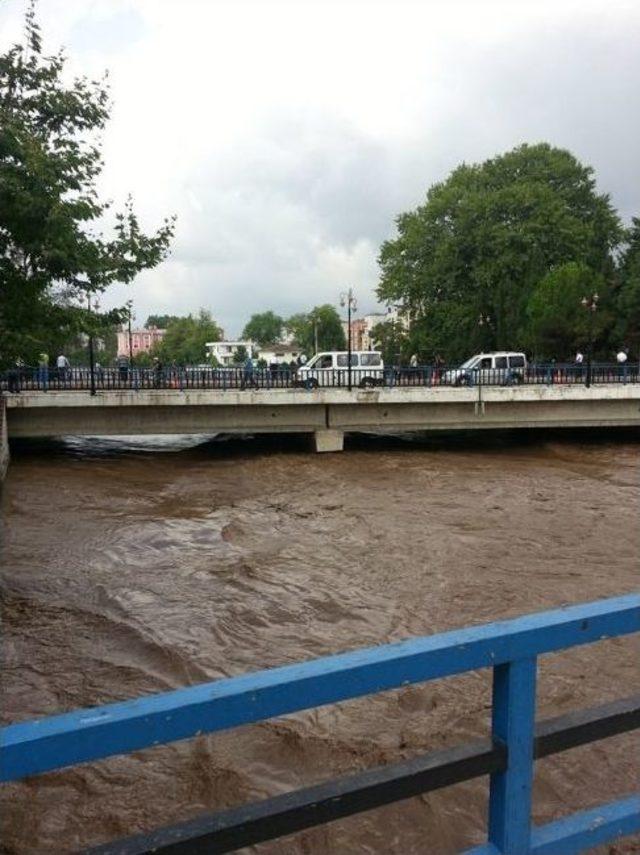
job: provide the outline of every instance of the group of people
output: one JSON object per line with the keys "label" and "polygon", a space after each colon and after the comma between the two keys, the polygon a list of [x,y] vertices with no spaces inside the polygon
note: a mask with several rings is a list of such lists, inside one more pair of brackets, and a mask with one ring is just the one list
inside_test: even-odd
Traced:
{"label": "group of people", "polygon": [[[15,394],[19,394],[21,390],[21,385],[26,366],[23,360],[19,357],[7,373],[8,392]],[[42,352],[39,356],[38,362],[37,377],[38,385],[42,390],[47,391],[50,377],[49,366],[50,361],[48,353]],[[70,362],[65,355],[61,353],[56,360],[57,379],[62,382],[66,382],[70,376],[71,368]]]}
{"label": "group of people", "polygon": [[[624,376],[626,369],[626,364],[628,360],[628,348],[624,347],[616,353],[616,361],[618,365],[618,372],[619,376]],[[577,376],[582,376],[584,361],[584,354],[578,349],[574,361],[577,367],[577,371],[576,372]]]}
{"label": "group of people", "polygon": [[[628,358],[628,348],[622,348],[617,352],[616,357],[616,361],[619,365],[623,365],[627,362]],[[576,355],[574,360],[576,364],[581,365],[584,363],[584,356],[582,352],[578,351]]]}
{"label": "group of people", "polygon": [[[269,374],[274,381],[279,377],[285,376],[295,373],[300,366],[305,364],[307,360],[307,356],[303,354],[288,362],[284,361],[280,363],[273,361],[268,365]],[[241,387],[245,388],[248,386],[258,387],[256,375],[256,365],[252,357],[248,355],[242,366],[242,380]]]}

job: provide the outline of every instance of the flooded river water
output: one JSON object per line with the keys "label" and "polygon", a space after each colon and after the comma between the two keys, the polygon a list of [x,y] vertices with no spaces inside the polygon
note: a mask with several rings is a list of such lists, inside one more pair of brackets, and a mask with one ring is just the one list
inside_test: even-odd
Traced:
{"label": "flooded river water", "polygon": [[[87,439],[17,446],[3,493],[3,721],[15,721],[165,690],[346,650],[628,592],[638,587],[640,546],[640,444],[630,436],[523,434],[516,436],[350,438],[344,454],[314,455],[301,438],[220,441],[190,438],[139,441]],[[215,809],[230,806],[488,734],[491,675],[480,673],[435,682],[38,777],[2,790],[3,852],[7,853],[63,853]],[[484,839],[487,785],[484,778],[253,848],[259,853],[452,853]],[[628,734],[549,758],[536,765],[535,821],[545,821],[633,790],[638,778],[638,736]],[[542,717],[632,694],[640,688],[638,640],[629,636],[545,658],[540,665],[538,716]],[[637,838],[602,852],[640,852]]]}

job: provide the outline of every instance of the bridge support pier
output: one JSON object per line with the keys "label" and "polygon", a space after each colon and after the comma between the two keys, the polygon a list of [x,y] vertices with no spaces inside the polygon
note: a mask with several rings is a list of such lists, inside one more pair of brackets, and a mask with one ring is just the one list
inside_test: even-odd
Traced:
{"label": "bridge support pier", "polygon": [[336,452],[343,451],[344,443],[344,433],[342,430],[326,429],[318,430],[314,432],[314,444],[316,452]]}

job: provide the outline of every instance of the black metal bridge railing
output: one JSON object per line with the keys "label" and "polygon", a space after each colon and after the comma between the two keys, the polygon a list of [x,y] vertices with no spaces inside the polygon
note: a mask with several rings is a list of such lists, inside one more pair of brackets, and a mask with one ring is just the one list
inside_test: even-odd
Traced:
{"label": "black metal bridge railing", "polygon": [[307,389],[326,388],[510,386],[527,385],[587,385],[637,383],[640,379],[640,366],[636,363],[615,364],[599,363],[589,366],[572,364],[539,363],[516,369],[469,369],[429,365],[413,367],[368,368],[303,370],[284,367],[264,369],[191,367],[171,367],[152,369],[134,367],[96,368],[93,372],[86,368],[63,369],[22,367],[0,372],[0,391],[15,393],[23,391],[58,391],[167,390],[209,389],[222,390],[269,389]]}

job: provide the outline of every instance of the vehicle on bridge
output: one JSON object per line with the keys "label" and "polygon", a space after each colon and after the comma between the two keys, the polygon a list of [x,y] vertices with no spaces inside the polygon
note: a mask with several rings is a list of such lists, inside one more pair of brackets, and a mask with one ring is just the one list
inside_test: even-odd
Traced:
{"label": "vehicle on bridge", "polygon": [[[349,380],[349,355],[347,351],[320,352],[305,364],[299,367],[296,373],[297,384],[312,388],[317,388],[321,386],[346,386]],[[384,364],[381,353],[374,351],[351,351],[351,380],[354,385],[364,388],[384,384]]]}
{"label": "vehicle on bridge", "polygon": [[442,383],[458,386],[481,384],[502,385],[518,385],[524,382],[527,369],[527,359],[523,352],[498,352],[477,354],[465,361],[459,368],[445,371],[442,377]]}

